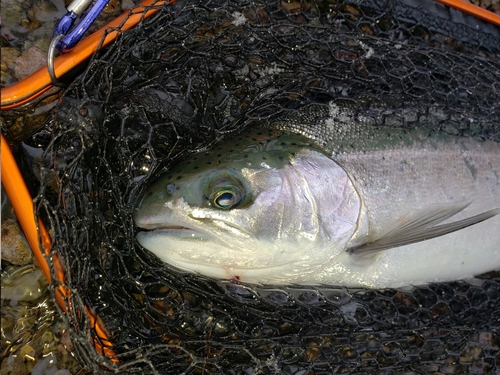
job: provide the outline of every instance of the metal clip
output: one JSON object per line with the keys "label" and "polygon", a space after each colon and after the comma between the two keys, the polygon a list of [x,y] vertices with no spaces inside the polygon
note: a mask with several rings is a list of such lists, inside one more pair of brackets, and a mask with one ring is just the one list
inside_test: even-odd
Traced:
{"label": "metal clip", "polygon": [[[56,25],[54,30],[53,37],[55,38],[62,34],[64,37],[60,39],[56,46],[57,51],[64,53],[71,49],[75,45],[77,44],[99,15],[108,3],[110,0],[83,0],[74,0],[67,8],[68,12],[61,19]],[[70,31],[78,17],[81,18],[80,22]],[[88,10],[87,9],[94,1],[94,5]]]}
{"label": "metal clip", "polygon": [[[94,0],[74,0],[67,8],[68,12],[59,21],[54,28],[53,37],[48,50],[48,71],[54,86],[64,86],[57,78],[54,68],[54,59],[56,50],[62,53],[66,53],[77,44],[99,15],[110,0],[96,0],[93,6],[87,12],[87,8],[91,5]],[[81,18],[80,22],[70,31],[78,17]]]}

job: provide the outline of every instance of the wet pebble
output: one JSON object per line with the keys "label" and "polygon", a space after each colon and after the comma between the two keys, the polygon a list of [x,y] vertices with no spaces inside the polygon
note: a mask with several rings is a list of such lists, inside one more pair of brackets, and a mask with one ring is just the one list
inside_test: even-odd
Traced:
{"label": "wet pebble", "polygon": [[43,51],[45,55],[46,54],[49,48],[52,38],[51,34],[50,36],[43,36],[32,41],[26,43],[25,45],[25,49],[32,47],[37,47]]}
{"label": "wet pebble", "polygon": [[1,259],[14,265],[26,265],[32,263],[32,252],[17,222],[12,219],[2,221],[1,234]]}
{"label": "wet pebble", "polygon": [[24,361],[20,356],[16,355],[10,355],[2,360],[0,374],[3,375],[25,375],[29,374],[29,372]]}
{"label": "wet pebble", "polygon": [[38,47],[37,46],[33,46],[16,59],[14,72],[17,79],[21,80],[30,75],[39,69],[45,66],[47,61],[47,54]]}
{"label": "wet pebble", "polygon": [[121,10],[121,1],[119,0],[110,0],[109,2],[103,10],[103,14],[114,14]]}
{"label": "wet pebble", "polygon": [[1,291],[3,300],[7,300],[19,302],[25,302],[34,301],[40,298],[44,293],[47,287],[47,282],[41,270],[30,265],[11,271],[14,268],[10,268],[6,271],[2,272],[2,282]]}
{"label": "wet pebble", "polygon": [[24,18],[25,14],[20,1],[16,0],[1,0],[2,28],[7,27],[16,26],[20,24],[20,20]]}
{"label": "wet pebble", "polygon": [[26,28],[28,31],[32,31],[42,26],[42,23],[34,17],[34,15],[31,11],[28,11],[28,18],[23,18],[20,23],[22,27]]}
{"label": "wet pebble", "polygon": [[121,9],[123,10],[132,9],[135,5],[133,0],[122,0],[121,5]]}
{"label": "wet pebble", "polygon": [[31,345],[27,344],[20,348],[20,357],[24,359],[26,361],[34,361],[36,355],[35,350]]}
{"label": "wet pebble", "polygon": [[[37,299],[29,300],[37,296],[33,291],[38,290],[40,285],[46,285],[46,281],[39,269],[31,265],[22,267],[16,266],[9,266],[2,274],[2,320],[2,349],[4,356],[1,375],[6,374],[24,374],[53,375],[59,371],[61,375],[76,374],[80,369],[79,365],[68,351],[73,349],[67,325],[58,317],[56,308],[46,288],[42,288],[44,294],[39,294]],[[38,275],[40,279],[37,286],[29,286],[25,279],[27,275]],[[20,301],[22,295],[29,295],[24,301]]]}
{"label": "wet pebble", "polygon": [[44,345],[46,344],[50,344],[53,340],[54,342],[54,336],[51,331],[47,331],[43,333],[41,337],[41,340]]}
{"label": "wet pebble", "polygon": [[16,59],[20,56],[20,52],[16,48],[10,47],[2,47],[1,50],[1,57],[2,71],[8,69],[14,70],[15,69]]}
{"label": "wet pebble", "polygon": [[52,375],[56,374],[59,370],[57,367],[57,360],[55,356],[51,354],[45,357],[36,364],[33,368],[31,372],[32,375]]}
{"label": "wet pebble", "polygon": [[2,67],[0,79],[0,85],[4,86],[8,86],[15,83],[17,81],[11,72],[11,71],[3,69],[3,64]]}
{"label": "wet pebble", "polygon": [[48,22],[56,19],[56,14],[58,13],[58,9],[52,1],[46,0],[37,0],[33,5],[28,12],[28,17],[35,19],[40,22]]}
{"label": "wet pebble", "polygon": [[15,67],[15,63],[16,59],[21,55],[18,49],[11,47],[1,47],[1,85],[9,85],[15,82],[14,74],[13,74]]}

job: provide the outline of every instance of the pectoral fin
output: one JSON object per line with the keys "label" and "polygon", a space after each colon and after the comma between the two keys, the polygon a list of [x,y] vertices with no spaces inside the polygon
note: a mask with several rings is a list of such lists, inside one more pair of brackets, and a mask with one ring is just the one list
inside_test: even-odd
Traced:
{"label": "pectoral fin", "polygon": [[437,225],[460,212],[468,206],[468,204],[460,207],[442,207],[421,213],[417,216],[413,216],[388,232],[382,237],[374,241],[346,249],[351,254],[368,254],[423,241],[442,236],[476,224],[500,214],[500,208],[493,209],[474,216],[450,223],[441,225]]}

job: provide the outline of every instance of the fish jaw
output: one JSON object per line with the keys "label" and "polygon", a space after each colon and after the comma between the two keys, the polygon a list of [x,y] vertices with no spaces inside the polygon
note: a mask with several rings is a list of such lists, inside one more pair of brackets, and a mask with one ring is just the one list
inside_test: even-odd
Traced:
{"label": "fish jaw", "polygon": [[[198,230],[175,226],[168,228],[163,227],[148,231],[142,231],[138,233],[136,238],[141,246],[147,249],[164,262],[182,270],[198,273],[206,276],[232,279],[236,278],[239,269],[259,269],[273,268],[272,256],[271,252],[259,255],[255,255],[251,249],[245,249],[233,243],[227,243],[218,239],[216,235]],[[262,249],[267,247],[266,244],[255,244]],[[220,252],[224,252],[224,257],[219,256]]]}
{"label": "fish jaw", "polygon": [[[217,279],[237,280],[252,284],[260,284],[264,283],[280,285],[285,285],[295,282],[302,282],[302,277],[297,278],[296,272],[290,273],[291,269],[305,268],[307,275],[306,280],[312,279],[310,274],[319,273],[324,265],[313,264],[305,265],[301,262],[297,263],[293,258],[288,262],[278,264],[268,263],[270,256],[263,259],[257,264],[257,259],[252,257],[254,264],[250,264],[231,262],[211,262],[205,258],[207,253],[216,253],[217,251],[234,252],[238,258],[237,250],[223,248],[217,242],[189,236],[189,231],[186,235],[176,236],[159,229],[148,232],[139,232],[137,236],[138,242],[158,257],[161,261],[182,271],[198,274]],[[186,257],[184,253],[192,253],[191,246],[194,250],[199,249],[201,241],[206,251],[197,257]],[[257,246],[264,247],[271,245],[261,243]]]}
{"label": "fish jaw", "polygon": [[171,227],[173,228],[160,228],[149,231],[142,231],[137,234],[137,239],[140,245],[146,248],[154,254],[161,260],[181,270],[191,272],[196,272],[213,277],[227,277],[222,267],[208,265],[204,265],[194,260],[189,261],[188,259],[182,256],[182,252],[178,252],[168,251],[168,249],[178,249],[183,250],[193,242],[198,241],[207,241],[207,237],[200,232],[192,229]]}
{"label": "fish jaw", "polygon": [[[258,241],[255,246],[260,249],[259,254],[248,254],[253,250],[230,247],[216,240],[211,235],[205,235],[198,231],[187,229],[163,229],[159,228],[151,231],[142,231],[137,234],[139,244],[157,256],[161,261],[182,271],[198,274],[218,279],[236,280],[254,284],[268,284],[285,285],[296,282],[301,283],[315,280],[315,274],[320,274],[324,267],[324,263],[318,263],[315,257],[305,260],[294,254],[308,253],[314,251],[305,244],[290,243],[278,245],[264,241]],[[276,248],[284,246],[289,250],[285,260],[275,259]],[[225,253],[224,260],[217,256],[221,252]]]}
{"label": "fish jaw", "polygon": [[179,241],[207,241],[211,236],[207,233],[186,223],[174,220],[170,216],[168,212],[154,216],[137,213],[134,218],[137,226],[145,230],[137,233],[137,239],[140,245],[148,249],[161,258],[168,247],[168,241],[165,239],[173,238]]}

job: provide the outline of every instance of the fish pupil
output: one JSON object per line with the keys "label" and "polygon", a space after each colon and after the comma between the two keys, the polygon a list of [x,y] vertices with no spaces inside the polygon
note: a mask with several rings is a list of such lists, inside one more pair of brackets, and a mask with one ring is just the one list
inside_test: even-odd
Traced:
{"label": "fish pupil", "polygon": [[234,194],[230,192],[224,192],[218,196],[215,200],[215,204],[218,206],[222,208],[230,208],[236,204],[236,198]]}

